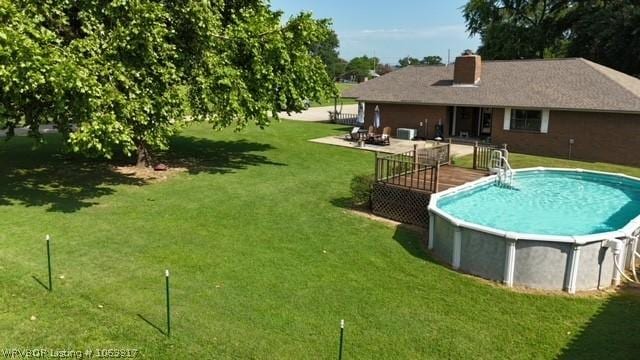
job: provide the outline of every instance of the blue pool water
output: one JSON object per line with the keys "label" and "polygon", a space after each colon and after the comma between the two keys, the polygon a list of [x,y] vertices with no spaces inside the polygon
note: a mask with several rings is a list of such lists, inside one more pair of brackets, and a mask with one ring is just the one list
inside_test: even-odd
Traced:
{"label": "blue pool water", "polygon": [[640,182],[612,175],[545,170],[518,172],[514,178],[515,189],[500,187],[490,183],[441,198],[437,204],[440,209],[461,220],[505,231],[546,235],[585,235],[606,232],[621,229],[640,214]]}

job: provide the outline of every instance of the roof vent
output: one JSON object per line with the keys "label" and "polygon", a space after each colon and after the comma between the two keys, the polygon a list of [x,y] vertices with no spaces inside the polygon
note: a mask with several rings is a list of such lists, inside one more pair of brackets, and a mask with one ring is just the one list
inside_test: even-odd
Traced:
{"label": "roof vent", "polygon": [[470,50],[466,50],[462,55],[456,58],[454,69],[454,85],[476,85],[480,82],[481,74],[481,56],[473,54]]}

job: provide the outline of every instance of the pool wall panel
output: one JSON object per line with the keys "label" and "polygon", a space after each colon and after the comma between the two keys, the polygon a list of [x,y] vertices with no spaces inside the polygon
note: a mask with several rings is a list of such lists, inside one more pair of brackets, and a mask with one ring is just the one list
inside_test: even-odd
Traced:
{"label": "pool wall panel", "polygon": [[460,269],[464,272],[476,275],[491,280],[500,281],[504,281],[504,269],[506,258],[506,246],[504,238],[468,229],[463,229],[461,240],[461,256]]}
{"label": "pool wall panel", "polygon": [[576,281],[576,286],[577,290],[591,290],[601,288],[603,289],[611,286],[613,274],[613,259],[611,250],[602,246],[602,241],[597,243],[587,244],[580,247],[580,259],[578,267],[578,273]]}
{"label": "pool wall panel", "polygon": [[551,290],[564,290],[566,281],[568,273],[568,261],[570,257],[571,245],[565,244],[547,242],[523,240],[516,241],[516,249],[514,279],[514,285]]}
{"label": "pool wall panel", "polygon": [[452,264],[453,246],[453,241],[455,226],[446,220],[438,216],[432,215],[435,216],[435,228],[434,235],[435,237],[434,246],[432,250],[435,257],[449,264]]}

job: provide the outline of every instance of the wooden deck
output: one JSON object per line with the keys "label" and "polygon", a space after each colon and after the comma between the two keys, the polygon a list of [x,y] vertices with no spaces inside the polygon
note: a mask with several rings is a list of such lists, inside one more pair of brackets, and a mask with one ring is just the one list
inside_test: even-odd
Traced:
{"label": "wooden deck", "polygon": [[464,184],[481,178],[489,175],[488,171],[480,170],[476,170],[452,166],[443,166],[440,168],[439,181],[439,191],[443,191],[453,187],[459,186]]}
{"label": "wooden deck", "polygon": [[[464,168],[448,165],[440,167],[438,175],[438,192],[473,181],[489,175],[488,171]],[[425,173],[431,170],[421,170],[409,175],[399,175],[387,183],[394,185],[411,188],[412,190],[430,193],[431,192],[418,189],[430,188],[424,183],[430,181],[430,174]]]}
{"label": "wooden deck", "polygon": [[[404,153],[388,154],[376,154],[375,169],[375,182],[372,189],[371,202],[371,207],[374,214],[398,221],[424,227],[428,227],[429,219],[428,207],[432,194],[471,182],[489,175],[487,170],[468,169],[449,165],[451,144],[444,144],[433,148],[423,149],[414,146],[413,150]],[[477,158],[477,148],[474,152],[474,159]]]}

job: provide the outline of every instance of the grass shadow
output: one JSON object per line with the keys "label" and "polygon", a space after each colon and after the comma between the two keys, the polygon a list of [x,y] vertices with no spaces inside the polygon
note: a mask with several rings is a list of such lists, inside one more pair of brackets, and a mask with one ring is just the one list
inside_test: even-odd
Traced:
{"label": "grass shadow", "polygon": [[138,317],[143,321],[156,330],[162,334],[162,335],[167,336],[167,335],[166,331],[161,328],[160,327],[144,317],[142,314],[137,314]]}
{"label": "grass shadow", "polygon": [[359,210],[368,211],[369,209],[367,204],[360,208],[356,208],[353,204],[353,200],[349,197],[340,197],[342,198],[338,198],[330,200],[330,202],[333,206],[344,209],[349,210]]}
{"label": "grass shadow", "polygon": [[[0,172],[0,206],[22,205],[29,207],[48,207],[46,211],[70,213],[98,204],[98,198],[113,194],[119,185],[140,186],[147,185],[148,181],[138,176],[133,172],[127,173],[117,166],[131,165],[131,160],[123,156],[111,161],[91,159],[75,154],[60,153],[61,139],[59,135],[47,135],[45,144],[34,148],[32,139],[18,137],[5,142],[0,142],[0,158],[4,159]],[[159,154],[158,159],[170,165],[186,168],[190,174],[205,173],[223,174],[261,165],[285,165],[271,161],[265,156],[258,153],[274,149],[271,145],[245,141],[216,141],[207,139],[183,136],[175,136],[171,143],[171,151]]]}
{"label": "grass shadow", "polygon": [[158,160],[174,167],[184,167],[191,174],[205,173],[218,174],[223,174],[245,169],[249,167],[262,165],[285,166],[285,164],[272,161],[267,157],[258,153],[276,149],[271,145],[243,140],[231,141],[216,141],[208,139],[184,136],[177,136],[172,139],[169,151],[159,154]]}
{"label": "grass shadow", "polygon": [[636,294],[629,294],[623,289],[620,293],[613,296],[601,306],[599,310],[572,340],[558,355],[556,359],[637,359],[640,353],[640,344],[638,337],[640,330],[640,295]]}
{"label": "grass shadow", "polygon": [[404,224],[399,224],[396,228],[393,237],[394,240],[404,248],[408,253],[417,258],[434,263],[434,260],[430,258],[426,251],[426,231],[423,229],[416,226]]}
{"label": "grass shadow", "polygon": [[45,289],[49,291],[51,291],[51,289],[38,278],[37,277],[32,275],[32,278],[40,285]]}
{"label": "grass shadow", "polygon": [[[427,241],[427,233],[426,229],[413,225],[401,223],[396,226],[393,239],[405,249],[408,253],[417,258],[432,262],[436,262],[430,258],[426,251]],[[351,198],[347,197],[342,197],[330,200],[333,206],[347,210],[353,210],[371,214],[369,204],[359,207],[354,206]]]}
{"label": "grass shadow", "polygon": [[[429,261],[433,261],[428,255],[426,251],[427,239],[427,230],[414,225],[399,223],[396,227],[393,239],[397,242],[409,253],[415,257]],[[331,204],[336,207],[347,210],[354,210],[372,214],[371,211],[370,204],[365,204],[359,207],[354,206],[351,197],[342,197],[330,200]]]}
{"label": "grass shadow", "polygon": [[48,154],[44,156],[40,153],[34,153],[29,156],[17,156],[6,162],[0,171],[0,179],[3,184],[0,188],[0,206],[7,206],[18,204],[31,207],[49,206],[48,211],[69,213],[97,204],[94,199],[114,193],[113,185],[144,185],[145,181],[129,175],[118,173],[110,164],[84,159],[79,157],[54,154]]}
{"label": "grass shadow", "polygon": [[32,138],[18,137],[0,143],[0,158],[3,158],[3,165],[0,169],[0,206],[22,205],[29,207],[48,207],[47,211],[69,213],[95,205],[97,198],[114,193],[114,185],[145,185],[144,181],[131,176],[117,172],[112,164],[107,162],[61,152],[61,136],[56,135],[45,135],[45,143],[35,147]]}

